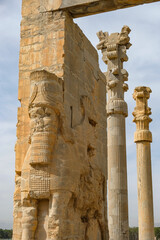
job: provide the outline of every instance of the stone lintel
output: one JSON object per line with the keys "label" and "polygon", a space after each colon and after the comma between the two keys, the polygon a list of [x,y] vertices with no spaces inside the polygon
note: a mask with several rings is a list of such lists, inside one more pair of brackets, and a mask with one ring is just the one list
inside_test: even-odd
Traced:
{"label": "stone lintel", "polygon": [[43,1],[45,6],[46,11],[59,10],[61,10],[68,9],[72,16],[76,18],[76,17],[80,17],[94,14],[111,11],[119,9],[131,7],[147,3],[157,2],[160,0],[46,0],[48,1]]}

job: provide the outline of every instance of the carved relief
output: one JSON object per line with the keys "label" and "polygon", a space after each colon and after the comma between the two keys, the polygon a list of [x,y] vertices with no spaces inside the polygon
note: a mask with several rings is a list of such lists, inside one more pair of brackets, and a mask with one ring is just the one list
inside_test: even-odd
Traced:
{"label": "carved relief", "polygon": [[[50,239],[59,240],[64,238],[73,240],[78,239],[109,239],[102,237],[103,222],[106,211],[103,209],[106,204],[106,194],[103,194],[104,190],[104,183],[101,182],[106,176],[106,124],[103,114],[105,115],[105,79],[99,68],[96,50],[94,48],[81,31],[73,22],[71,16],[64,12],[47,12],[43,14],[33,11],[37,17],[37,21],[33,18],[33,14],[29,14],[25,21],[24,25],[29,27],[31,31],[27,32],[23,29],[22,39],[23,51],[21,51],[20,76],[20,84],[19,99],[21,99],[21,109],[26,112],[20,114],[19,122],[27,125],[22,128],[18,127],[23,154],[18,150],[19,158],[23,165],[17,168],[22,170],[22,174],[19,172],[21,178],[16,181],[18,187],[20,188],[22,216],[18,216],[18,220],[23,225],[19,227],[14,226],[14,230],[15,240],[42,240]],[[83,189],[85,189],[86,199],[83,199],[86,210],[83,210],[79,207],[74,208],[72,196],[76,196],[78,202],[84,198]],[[43,70],[33,72],[29,80],[29,75],[31,71],[38,69],[46,69],[62,77],[62,79],[56,77],[55,75]],[[81,220],[87,215],[86,211],[90,211],[88,224]],[[30,43],[30,47],[26,47],[26,36]],[[20,229],[18,239],[15,233],[16,229]],[[99,191],[98,196],[98,201],[96,198],[96,191]],[[30,84],[30,97],[29,94],[29,82]],[[16,148],[21,148],[20,143]],[[79,57],[75,58],[75,52]],[[29,99],[29,106],[27,110],[28,101]],[[28,5],[26,1],[25,9]],[[32,10],[27,7],[27,11]],[[100,204],[97,202],[103,200]]]}
{"label": "carved relief", "polygon": [[39,198],[37,199],[44,198],[48,198],[50,195],[50,176],[48,167],[43,167],[43,170],[41,167],[37,167],[31,168],[30,173],[29,183],[30,189],[29,194],[31,198]]}
{"label": "carved relief", "polygon": [[51,163],[53,156],[54,146],[56,141],[59,124],[60,110],[60,105],[62,105],[62,96],[63,86],[61,81],[56,76],[51,74],[44,71],[34,72],[31,76],[31,88],[33,88],[31,95],[29,106],[29,114],[31,121],[31,144],[30,165],[32,165],[30,173],[30,179],[29,183],[30,193],[31,196],[36,198],[49,197],[50,183],[49,173],[49,169],[47,166]]}
{"label": "carved relief", "polygon": [[31,94],[28,111],[29,111],[30,123],[30,138],[29,140],[30,146],[26,155],[23,166],[22,171],[21,191],[22,211],[22,240],[27,240],[34,239],[35,232],[37,225],[37,201],[41,199],[46,199],[50,197],[50,170],[49,166],[53,160],[54,145],[55,146],[59,129],[61,125],[60,116],[60,112],[62,111],[63,95],[63,84],[62,80],[58,78],[53,74],[51,74],[45,71],[38,71],[31,74]]}
{"label": "carved relief", "polygon": [[54,80],[50,81],[50,80],[41,79],[35,83],[35,79],[32,79],[34,85],[33,89],[33,93],[31,95],[29,107],[29,114],[31,121],[31,155],[30,164],[35,164],[39,163],[44,164],[50,163],[52,156],[53,149],[56,139],[58,127],[60,105],[62,102],[62,85],[60,85],[56,76]]}
{"label": "carved relief", "polygon": [[35,232],[35,231],[37,227],[37,201],[35,200],[28,200],[30,199],[23,201],[22,214],[22,240],[34,240]]}
{"label": "carved relief", "polygon": [[96,232],[99,234],[99,239],[107,239],[105,238],[106,230],[105,219],[104,214],[102,210],[104,205],[106,204],[105,201],[105,179],[100,170],[91,167],[85,170],[85,172],[81,173],[78,187],[77,188],[77,193],[75,197],[74,203],[74,207],[80,211],[81,213],[81,220],[82,222],[85,226],[85,239],[97,239],[97,236],[92,236],[92,231],[93,231],[92,227],[94,226],[94,228],[98,228]]}

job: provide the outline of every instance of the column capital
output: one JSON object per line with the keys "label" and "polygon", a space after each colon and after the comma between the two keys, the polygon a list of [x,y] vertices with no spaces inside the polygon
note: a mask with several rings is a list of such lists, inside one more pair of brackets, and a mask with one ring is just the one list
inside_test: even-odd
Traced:
{"label": "column capital", "polygon": [[141,86],[140,87],[136,87],[133,94],[133,98],[136,102],[136,106],[134,110],[133,115],[134,117],[133,122],[142,121],[147,121],[151,122],[153,120],[148,116],[151,115],[151,108],[148,107],[148,100],[150,97],[150,93],[152,92],[150,88],[149,87]]}
{"label": "column capital", "polygon": [[123,26],[120,33],[111,33],[110,36],[108,32],[103,32],[101,31],[97,33],[97,35],[100,41],[96,48],[101,51],[103,56],[102,58],[104,62],[108,65],[108,70],[106,74],[107,90],[108,96],[107,111],[107,115],[118,114],[124,115],[126,118],[128,115],[127,103],[124,100],[124,94],[128,89],[128,84],[124,83],[129,80],[128,79],[128,72],[124,69],[123,68],[123,62],[128,61],[128,57],[126,53],[127,49],[129,49],[131,45],[130,40],[129,34],[131,30],[128,26]]}
{"label": "column capital", "polygon": [[[120,33],[113,33],[109,35],[109,33],[100,31],[97,34],[97,35],[100,41],[98,45],[97,44],[97,49],[102,51],[103,56],[103,60],[107,65],[109,60],[116,59],[120,57],[121,61],[128,61],[128,58],[126,54],[126,49],[129,49],[132,44],[130,43],[130,39],[129,34],[131,31],[131,29],[127,26],[123,26],[123,27]],[[118,47],[122,47],[121,50],[122,50],[120,54],[118,51]]]}
{"label": "column capital", "polygon": [[150,97],[150,93],[152,93],[152,91],[149,87],[143,86],[138,86],[140,87],[136,87],[134,91],[133,96],[134,100],[140,99],[144,98],[142,99],[149,99]]}
{"label": "column capital", "polygon": [[134,135],[134,140],[135,142],[139,142],[143,141],[152,142],[152,134],[149,130],[149,123],[153,120],[148,116],[151,115],[151,108],[148,107],[148,100],[150,96],[151,90],[149,87],[141,86],[140,87],[136,87],[133,94],[133,97],[136,102],[136,106],[133,113],[134,118],[133,120],[136,124],[137,129]]}

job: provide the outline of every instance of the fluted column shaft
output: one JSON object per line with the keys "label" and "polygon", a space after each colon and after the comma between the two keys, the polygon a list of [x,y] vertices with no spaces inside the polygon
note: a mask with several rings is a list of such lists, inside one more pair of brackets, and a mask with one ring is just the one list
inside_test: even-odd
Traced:
{"label": "fluted column shaft", "polygon": [[147,87],[137,87],[134,92],[133,97],[136,101],[136,105],[135,109],[133,113],[134,117],[134,121],[136,124],[136,131],[134,136],[134,140],[137,146],[137,173],[138,195],[138,208],[139,230],[139,240],[154,240],[154,226],[153,207],[152,184],[151,160],[150,144],[152,141],[152,135],[149,129],[149,123],[153,120],[148,116],[151,114],[151,110],[148,106],[147,100],[150,98],[151,89]]}
{"label": "fluted column shaft", "polygon": [[129,43],[130,39],[128,35],[130,31],[129,27],[124,26],[120,34],[118,33],[114,33],[110,35],[107,33],[99,32],[98,35],[100,42],[97,47],[97,48],[102,50],[103,58],[104,62],[108,65],[108,70],[106,75],[107,81],[107,91],[108,95],[107,112],[107,124],[108,146],[108,202],[109,224],[109,232],[110,240],[129,240],[128,221],[128,202],[127,179],[126,149],[126,139],[125,122],[125,118],[128,114],[127,104],[124,100],[124,92],[128,90],[128,85],[124,82],[128,80],[128,75],[127,71],[123,67],[123,62],[129,60],[126,54],[126,50],[132,45]]}

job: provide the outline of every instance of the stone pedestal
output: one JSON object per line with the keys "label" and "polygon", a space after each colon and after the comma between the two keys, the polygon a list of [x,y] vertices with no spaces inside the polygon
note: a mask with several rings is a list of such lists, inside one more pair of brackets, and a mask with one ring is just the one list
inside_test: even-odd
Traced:
{"label": "stone pedestal", "polygon": [[136,131],[134,136],[134,140],[137,146],[137,171],[138,193],[138,207],[139,229],[139,240],[154,240],[154,226],[153,207],[152,184],[151,161],[151,157],[150,144],[152,141],[152,135],[149,129],[149,123],[153,120],[148,116],[151,114],[151,110],[148,106],[147,100],[149,99],[151,91],[150,87],[137,87],[134,92],[133,97],[136,102],[136,106],[134,112],[133,111],[134,120],[133,120],[136,124]]}
{"label": "stone pedestal", "polygon": [[107,107],[108,147],[108,200],[109,222],[109,232],[110,240],[126,240],[129,238],[128,227],[128,204],[127,181],[126,149],[125,116],[126,118],[128,114],[127,105],[124,99],[124,92],[128,90],[128,85],[124,82],[128,80],[128,75],[127,71],[123,67],[123,62],[129,60],[126,54],[126,50],[132,45],[129,43],[130,39],[128,35],[130,31],[129,27],[124,26],[120,34],[118,33],[114,33],[110,35],[107,33],[99,32],[98,35],[100,42],[97,47],[97,48],[102,50],[103,57],[103,61],[108,65],[108,70],[106,75],[107,81],[108,102]]}

